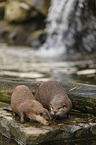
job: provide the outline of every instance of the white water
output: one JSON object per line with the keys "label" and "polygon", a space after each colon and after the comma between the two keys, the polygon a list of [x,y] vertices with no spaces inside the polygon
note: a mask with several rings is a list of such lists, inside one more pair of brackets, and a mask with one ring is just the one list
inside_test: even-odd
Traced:
{"label": "white water", "polygon": [[[71,27],[70,25],[72,18],[73,15],[75,14],[75,18],[77,14],[77,18],[78,17],[80,16],[81,10],[83,7],[83,1],[85,0],[79,0],[81,1],[75,0],[52,0],[51,5],[48,16],[47,21],[46,31],[48,35],[46,42],[39,51],[41,55],[46,57],[47,56],[56,56],[61,55],[61,54],[66,52],[68,46],[69,47],[70,47],[75,44],[73,36],[75,32],[75,26],[73,26]],[[78,30],[79,32],[82,28],[82,26],[78,18],[79,27],[80,30]],[[75,12],[75,8],[77,5],[77,11]],[[73,18],[74,20],[74,17]]]}

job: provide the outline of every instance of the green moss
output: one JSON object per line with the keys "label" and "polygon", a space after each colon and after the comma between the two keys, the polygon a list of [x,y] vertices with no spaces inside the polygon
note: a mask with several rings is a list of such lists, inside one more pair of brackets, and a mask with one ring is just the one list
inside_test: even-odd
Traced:
{"label": "green moss", "polygon": [[3,91],[0,91],[0,101],[8,103],[10,103],[10,94],[7,93]]}

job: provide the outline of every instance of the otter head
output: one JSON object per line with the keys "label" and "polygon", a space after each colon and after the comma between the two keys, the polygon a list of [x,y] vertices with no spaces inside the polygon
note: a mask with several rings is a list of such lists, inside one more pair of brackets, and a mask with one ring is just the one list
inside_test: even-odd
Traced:
{"label": "otter head", "polygon": [[54,97],[52,101],[51,101],[49,105],[51,106],[49,106],[50,110],[50,113],[52,117],[61,117],[59,118],[65,117],[68,112],[68,108],[67,104],[64,103],[64,99],[63,99],[58,96],[59,97]]}
{"label": "otter head", "polygon": [[34,108],[32,105],[32,111],[30,110],[28,117],[29,115],[28,119],[29,118],[32,120],[38,121],[40,123],[44,125],[49,125],[50,121],[51,121],[51,117],[47,109],[46,109],[41,105],[42,104],[37,101],[35,100],[33,101],[35,105],[34,104]]}

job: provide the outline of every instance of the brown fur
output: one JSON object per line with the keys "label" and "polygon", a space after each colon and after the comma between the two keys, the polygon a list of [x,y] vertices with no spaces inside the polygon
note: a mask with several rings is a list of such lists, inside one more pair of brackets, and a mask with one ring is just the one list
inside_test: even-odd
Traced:
{"label": "brown fur", "polygon": [[48,108],[46,109],[50,110],[50,114],[56,117],[63,117],[67,115],[67,113],[68,115],[72,107],[72,104],[70,99],[69,99],[65,89],[64,88],[61,84],[60,82],[54,81],[47,81],[49,82],[45,82],[41,84],[37,91],[36,96],[35,94],[36,100],[37,100],[44,106],[42,107]]}
{"label": "brown fur", "polygon": [[28,87],[24,85],[19,85],[21,86],[17,86],[14,91],[11,97],[11,104],[12,110],[14,113],[19,115],[21,119],[21,122],[24,122],[24,117],[26,114],[26,117],[32,120],[38,121],[39,122],[45,125],[48,125],[49,124],[47,120],[50,120],[50,116],[48,110],[44,108],[43,107],[39,102],[35,100],[33,95],[31,91]]}

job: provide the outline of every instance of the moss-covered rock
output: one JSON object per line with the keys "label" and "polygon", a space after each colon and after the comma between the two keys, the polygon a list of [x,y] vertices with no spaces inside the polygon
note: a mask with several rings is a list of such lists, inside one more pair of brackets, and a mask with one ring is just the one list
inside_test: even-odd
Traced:
{"label": "moss-covered rock", "polygon": [[51,0],[24,0],[25,2],[35,9],[40,13],[44,15],[45,16],[47,16],[49,7],[50,5]]}
{"label": "moss-covered rock", "polygon": [[[34,33],[34,30],[41,27],[42,29],[43,25],[44,27],[43,20],[40,21],[42,21],[40,27],[38,24],[38,20],[39,22],[38,18],[36,21],[31,21],[27,23],[19,24],[6,23],[8,22],[6,21],[0,21],[0,42],[7,42],[8,44],[19,45],[27,45],[31,46],[29,45],[33,46],[31,44],[31,38],[30,36],[33,31]],[[42,34],[40,37],[36,37],[38,38],[37,39],[39,38],[39,40],[36,41],[40,41],[38,42],[41,43],[43,39],[43,36],[46,36]]]}
{"label": "moss-covered rock", "polygon": [[96,123],[93,122],[96,120],[96,117],[92,115],[80,113],[81,112],[75,112],[71,113],[71,120],[67,119],[59,120],[56,122],[54,122],[52,121],[51,125],[47,126],[44,126],[39,124],[35,122],[26,122],[22,124],[18,119],[18,121],[13,119],[12,114],[13,113],[3,110],[4,107],[8,107],[10,105],[5,103],[0,102],[0,134],[1,132],[3,136],[4,135],[10,138],[10,139],[14,139],[18,144],[27,145],[32,145],[40,143],[47,144],[47,141],[49,144],[55,142],[60,141],[64,143],[64,141],[71,140],[71,139],[75,141],[75,139],[79,139],[79,141],[85,138],[87,138],[88,139],[93,137],[96,136]]}
{"label": "moss-covered rock", "polygon": [[[77,82],[77,84],[65,82],[61,82],[63,86],[66,90],[70,99],[71,99],[73,106],[73,108],[82,112],[91,113],[96,114],[96,86],[94,85],[78,84]],[[35,94],[38,88],[41,83],[42,82],[33,82],[30,80],[12,79],[14,80],[10,79],[2,79],[1,77],[0,82],[0,94],[2,99],[4,100],[3,97],[4,96],[6,95],[7,97],[7,102],[9,102],[10,98],[14,88],[19,85],[23,85],[21,84],[28,86],[31,90],[33,94]]]}
{"label": "moss-covered rock", "polygon": [[29,45],[31,45],[31,46],[36,48],[40,47],[40,44],[41,46],[44,42],[46,38],[46,32],[43,30],[38,30],[36,31],[35,31],[29,35],[27,40]]}
{"label": "moss-covered rock", "polygon": [[49,1],[43,0],[37,1],[39,0],[18,0],[14,1],[12,0],[8,0],[6,4],[5,11],[5,20],[9,22],[22,22],[33,18],[36,17],[40,14],[44,16],[47,16],[48,12],[48,9],[50,5],[50,0]]}
{"label": "moss-covered rock", "polygon": [[15,1],[11,0],[7,2],[5,9],[5,20],[7,20],[9,22],[21,22],[26,20],[28,15],[27,11],[23,8],[22,8],[20,4],[22,4],[18,1]]}
{"label": "moss-covered rock", "polygon": [[[0,22],[0,42],[5,42],[9,44],[16,45],[26,45],[36,47],[36,48],[41,45],[44,41],[46,37],[45,36],[45,32],[41,32],[41,28],[42,29],[44,29],[45,25],[45,23],[44,19],[46,18],[48,11],[48,9],[50,5],[50,0],[49,1],[43,0],[38,1],[38,0],[1,0],[0,3],[0,19],[2,19]],[[35,33],[36,30],[40,30],[40,31],[37,32],[40,34]],[[33,34],[32,35],[33,31],[35,36],[32,36]],[[32,43],[31,41],[32,39]]]}

